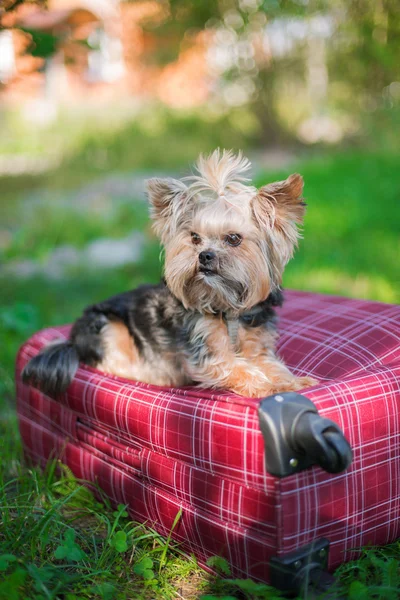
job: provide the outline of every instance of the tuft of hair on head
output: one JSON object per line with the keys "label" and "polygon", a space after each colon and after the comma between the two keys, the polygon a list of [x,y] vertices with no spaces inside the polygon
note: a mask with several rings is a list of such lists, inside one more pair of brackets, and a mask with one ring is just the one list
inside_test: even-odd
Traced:
{"label": "tuft of hair on head", "polygon": [[251,167],[251,163],[240,151],[236,154],[231,150],[225,150],[217,149],[207,156],[201,154],[195,166],[198,175],[193,175],[184,179],[189,183],[189,195],[191,196],[203,193],[210,194],[212,199],[217,199],[225,201],[229,204],[236,206],[243,204],[244,194],[249,201],[256,191],[252,186],[245,185],[251,180],[245,175]]}
{"label": "tuft of hair on head", "polygon": [[200,155],[196,165],[197,175],[192,175],[181,180],[169,178],[162,179],[154,178],[147,181],[147,193],[150,205],[150,215],[153,221],[153,228],[163,243],[170,237],[174,235],[178,228],[189,224],[194,205],[199,206],[213,202],[217,208],[232,207],[249,212],[251,199],[257,192],[256,188],[245,184],[250,180],[244,174],[252,167],[250,162],[240,151],[237,155],[231,150],[223,150],[217,149],[208,156]]}

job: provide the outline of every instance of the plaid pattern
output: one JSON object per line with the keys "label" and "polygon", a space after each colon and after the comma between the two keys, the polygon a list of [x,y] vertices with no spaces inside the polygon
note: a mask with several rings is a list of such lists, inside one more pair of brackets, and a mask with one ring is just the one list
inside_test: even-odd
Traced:
{"label": "plaid pattern", "polygon": [[265,473],[264,449],[257,416],[258,400],[244,398],[225,392],[161,388],[106,375],[82,365],[68,391],[56,401],[21,383],[18,374],[28,359],[48,342],[67,335],[69,327],[44,330],[35,335],[22,348],[17,359],[17,393],[22,437],[27,454],[42,464],[49,456],[60,453],[77,476],[89,481],[97,481],[114,502],[128,504],[132,518],[149,522],[162,533],[168,532],[180,507],[183,511],[180,524],[172,535],[203,562],[214,553],[225,556],[233,566],[235,575],[267,580],[269,556],[291,551],[322,536],[331,540],[330,567],[355,557],[357,547],[371,543],[385,543],[400,536],[400,421],[398,406],[400,398],[400,308],[391,305],[297,292],[287,292],[285,305],[281,311],[279,352],[296,374],[311,374],[320,380],[320,384],[305,392],[321,413],[339,424],[352,445],[355,460],[346,473],[330,475],[317,468],[280,480]]}

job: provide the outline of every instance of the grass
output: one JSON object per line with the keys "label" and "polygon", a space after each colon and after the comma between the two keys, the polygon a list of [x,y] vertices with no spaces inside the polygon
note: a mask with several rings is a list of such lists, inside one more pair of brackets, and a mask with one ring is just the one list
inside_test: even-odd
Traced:
{"label": "grass", "polygon": [[125,115],[119,106],[100,115],[85,111],[62,114],[56,122],[45,126],[28,126],[11,111],[4,118],[0,138],[0,156],[30,160],[39,158],[57,166],[47,171],[2,178],[2,192],[0,198],[0,217],[10,216],[12,205],[16,204],[27,189],[40,191],[44,188],[57,194],[58,190],[74,189],[83,182],[105,174],[131,171],[180,170],[195,160],[200,152],[207,152],[217,147],[248,148],[256,137],[257,124],[246,109],[237,109],[226,115],[221,115],[202,109],[200,119],[199,114],[172,111],[160,106],[150,105],[136,114]]}
{"label": "grass", "polygon": [[[117,510],[112,509],[106,498],[100,503],[86,487],[77,482],[67,468],[54,461],[48,464],[47,469],[43,472],[35,468],[27,469],[14,465],[15,475],[5,481],[3,472],[1,477],[0,498],[2,510],[2,543],[0,559],[0,599],[31,598],[35,600],[64,598],[71,600],[86,598],[139,598],[150,599],[156,597],[175,598],[180,586],[190,577],[194,578],[200,571],[194,560],[187,560],[166,540],[150,529],[128,521],[125,506],[118,506]],[[165,555],[169,549],[171,553],[166,562]]]}
{"label": "grass", "polygon": [[[294,259],[286,268],[284,286],[394,303],[400,302],[400,265],[396,257],[399,252],[399,236],[400,204],[398,198],[400,175],[397,168],[397,154],[348,152],[328,155],[296,165],[305,180],[305,197],[308,204],[308,210],[305,221],[304,238]],[[285,173],[276,173],[275,176],[285,176]]]}
{"label": "grass", "polygon": [[[0,598],[46,600],[157,598],[276,598],[278,594],[266,586],[211,578],[192,561],[182,557],[177,546],[147,528],[129,521],[123,506],[114,511],[104,497],[101,503],[65,469],[51,463],[44,472],[24,465],[15,416],[13,374],[15,355],[20,344],[38,328],[73,321],[85,305],[145,282],[157,281],[161,273],[158,242],[150,235],[145,204],[137,200],[137,193],[98,184],[88,192],[85,182],[108,171],[119,172],[127,167],[178,170],[203,147],[226,142],[219,133],[194,135],[195,124],[184,123],[179,131],[180,139],[191,140],[184,152],[176,140],[171,142],[170,153],[160,150],[159,142],[167,138],[168,128],[155,129],[157,134],[137,133],[143,125],[133,125],[121,134],[123,139],[104,136],[82,144],[78,155],[66,152],[63,165],[55,173],[26,178],[3,178],[0,211],[4,225],[0,233],[1,257],[4,265],[33,259],[44,266],[55,248],[67,245],[81,249],[100,236],[120,238],[135,230],[146,231],[146,244],[140,261],[114,270],[88,269],[82,264],[72,266],[60,278],[50,278],[44,273],[27,278],[0,274],[0,341],[2,352],[0,367],[1,420],[0,503],[3,518],[0,533]],[[284,286],[393,302],[400,301],[399,226],[400,219],[398,158],[395,153],[345,152],[316,156],[292,166],[303,174],[306,182],[305,195],[309,205],[304,234],[299,251],[286,270]],[[360,559],[338,569],[339,581],[349,598],[398,599],[400,546],[396,543],[381,549],[365,549]],[[109,148],[105,168],[89,167],[92,144]],[[259,184],[288,174],[283,172],[258,173]],[[126,157],[127,139],[137,139],[141,149]]]}

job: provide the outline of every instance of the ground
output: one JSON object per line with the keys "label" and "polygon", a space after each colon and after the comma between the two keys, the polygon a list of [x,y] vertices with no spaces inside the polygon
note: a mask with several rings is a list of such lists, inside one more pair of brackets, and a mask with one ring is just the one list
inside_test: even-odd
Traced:
{"label": "ground", "polygon": [[[149,168],[151,153],[147,148],[148,159],[120,172],[113,163],[108,171],[86,171],[85,162],[61,166],[53,173],[7,176],[1,178],[0,228],[0,340],[2,351],[0,362],[1,428],[0,503],[3,517],[0,533],[0,599],[48,599],[119,598],[224,598],[239,597],[271,599],[278,596],[272,590],[247,583],[225,583],[206,574],[193,561],[181,556],[178,548],[149,529],[128,522],[123,506],[114,512],[105,500],[99,504],[65,469],[59,474],[54,463],[43,473],[23,463],[15,413],[13,373],[15,354],[20,344],[38,328],[69,322],[78,316],[85,305],[145,282],[156,282],[161,275],[160,249],[150,230],[141,182],[148,172],[183,172],[184,157],[172,154],[171,163],[164,157]],[[303,174],[308,209],[301,248],[286,270],[284,286],[396,303],[400,301],[400,219],[398,155],[350,150],[310,154],[301,160],[297,154],[285,154],[272,172],[261,153],[257,154],[255,178],[259,184],[285,177],[294,170]],[[340,582],[350,598],[398,599],[400,546],[396,543],[383,549],[365,550],[362,559],[339,569]]]}

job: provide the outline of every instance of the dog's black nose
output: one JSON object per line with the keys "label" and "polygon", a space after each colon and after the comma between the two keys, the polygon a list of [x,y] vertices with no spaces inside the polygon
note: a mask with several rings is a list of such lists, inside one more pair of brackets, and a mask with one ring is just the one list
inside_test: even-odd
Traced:
{"label": "dog's black nose", "polygon": [[216,253],[211,250],[204,250],[206,251],[202,251],[199,255],[199,260],[201,264],[205,266],[209,264],[216,258]]}

